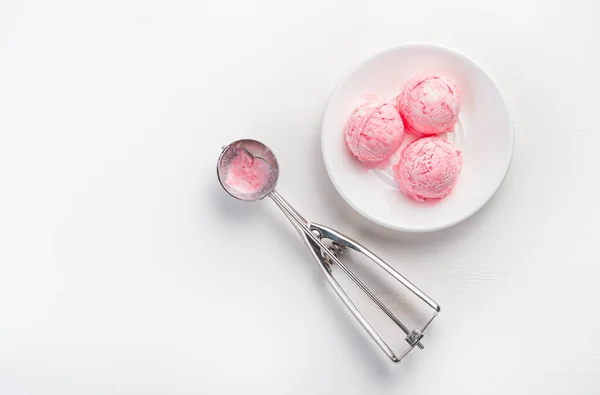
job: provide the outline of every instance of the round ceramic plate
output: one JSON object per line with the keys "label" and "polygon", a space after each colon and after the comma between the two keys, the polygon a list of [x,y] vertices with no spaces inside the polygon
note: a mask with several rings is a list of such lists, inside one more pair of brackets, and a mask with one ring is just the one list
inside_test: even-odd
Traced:
{"label": "round ceramic plate", "polygon": [[[356,68],[336,86],[327,106],[322,125],[322,151],[326,169],[336,189],[346,202],[359,213],[371,221],[391,229],[412,232],[423,232],[439,230],[457,224],[472,215],[485,205],[498,189],[506,175],[512,158],[514,135],[507,106],[495,82],[480,66],[466,56],[444,47],[426,44],[412,44],[391,48],[368,59]],[[443,75],[453,80],[462,92],[459,120],[453,133],[448,133],[442,136],[454,144],[463,154],[463,167],[454,190],[451,194],[434,205],[414,202],[401,194],[394,179],[391,168],[368,170],[351,155],[345,144],[343,131],[345,123],[352,110],[365,101],[365,97],[373,94],[391,99],[398,94],[407,80],[415,75]],[[399,151],[415,137],[407,134]],[[398,151],[392,158],[392,164],[397,161]]]}

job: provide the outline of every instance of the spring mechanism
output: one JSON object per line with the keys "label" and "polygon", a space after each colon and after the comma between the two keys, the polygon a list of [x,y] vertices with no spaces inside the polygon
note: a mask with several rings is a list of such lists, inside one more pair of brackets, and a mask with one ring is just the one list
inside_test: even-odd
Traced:
{"label": "spring mechanism", "polygon": [[[343,254],[346,248],[346,247],[334,241],[334,242],[330,243],[332,244],[327,248],[338,258]],[[329,272],[331,272],[331,266],[333,262],[332,261],[330,257],[326,255],[322,252],[323,259]]]}

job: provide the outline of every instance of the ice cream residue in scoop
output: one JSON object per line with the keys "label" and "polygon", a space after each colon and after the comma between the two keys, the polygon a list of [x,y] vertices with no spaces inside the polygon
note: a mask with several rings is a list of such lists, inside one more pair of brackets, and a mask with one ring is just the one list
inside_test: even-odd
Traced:
{"label": "ice cream residue in scoop", "polygon": [[264,189],[269,180],[271,169],[268,163],[264,160],[258,157],[253,157],[249,152],[242,148],[239,148],[229,164],[228,171],[225,178],[225,182],[229,188],[241,194],[253,194]]}

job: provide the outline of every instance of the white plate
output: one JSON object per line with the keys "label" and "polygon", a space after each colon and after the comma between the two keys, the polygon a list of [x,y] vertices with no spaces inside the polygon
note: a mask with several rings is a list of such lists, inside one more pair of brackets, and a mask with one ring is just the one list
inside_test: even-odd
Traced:
{"label": "white plate", "polygon": [[[412,232],[423,232],[439,230],[457,224],[472,215],[485,205],[498,189],[506,175],[512,158],[514,134],[507,106],[495,82],[480,66],[466,56],[444,47],[427,44],[412,44],[395,47],[371,57],[356,68],[336,86],[326,109],[322,125],[322,152],[327,171],[336,189],[351,207],[369,220],[391,229]],[[352,157],[345,145],[343,131],[344,124],[352,110],[364,101],[364,95],[375,94],[387,98],[395,97],[409,78],[422,74],[438,74],[446,76],[454,81],[462,92],[461,101],[461,111],[455,132],[447,134],[447,139],[463,152],[463,167],[454,190],[449,196],[434,205],[413,202],[399,192],[390,170],[368,170]],[[412,139],[412,135],[406,135],[402,148]]]}

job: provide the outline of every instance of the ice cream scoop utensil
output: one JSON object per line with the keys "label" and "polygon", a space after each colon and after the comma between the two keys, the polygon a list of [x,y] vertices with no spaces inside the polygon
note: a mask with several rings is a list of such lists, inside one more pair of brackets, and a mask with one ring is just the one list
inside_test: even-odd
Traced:
{"label": "ice cream scoop utensil", "polygon": [[[440,306],[426,294],[379,257],[359,243],[331,228],[310,222],[305,219],[275,190],[279,173],[279,169],[277,161],[271,150],[263,144],[254,140],[239,140],[224,147],[218,161],[217,174],[222,187],[232,196],[242,201],[255,201],[267,197],[271,198],[298,231],[313,257],[317,261],[322,272],[337,295],[360,324],[386,355],[394,362],[399,362],[415,347],[423,348],[421,341],[425,330],[440,311]],[[343,252],[348,249],[353,250],[364,255],[404,286],[432,309],[433,313],[430,319],[419,329],[411,329],[401,321],[395,315],[338,257]],[[398,356],[394,352],[375,330],[358,309],[335,278],[332,269],[332,265],[338,266],[395,324],[406,334],[405,340],[410,346]],[[263,178],[267,181],[252,193],[247,192],[242,193],[231,184],[230,179],[231,165],[236,154],[241,151],[251,156],[253,160],[265,161],[269,168],[269,174]]]}

